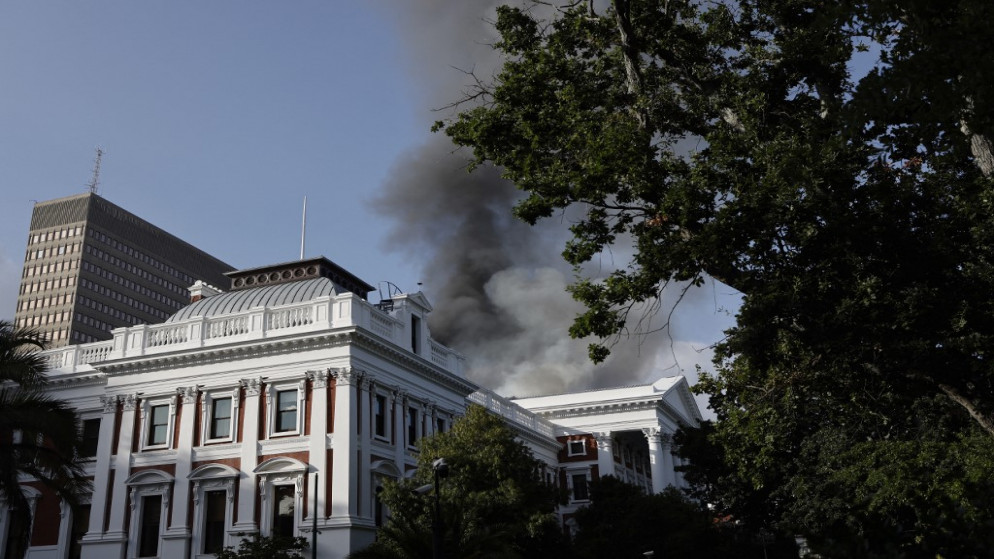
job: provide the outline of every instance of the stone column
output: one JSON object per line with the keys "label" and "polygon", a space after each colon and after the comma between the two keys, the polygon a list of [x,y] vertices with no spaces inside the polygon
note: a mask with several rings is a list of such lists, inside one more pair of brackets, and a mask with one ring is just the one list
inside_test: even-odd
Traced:
{"label": "stone column", "polygon": [[427,424],[425,435],[429,437],[434,435],[435,433],[437,422],[437,405],[433,402],[428,402],[425,407],[425,416]]}
{"label": "stone column", "polygon": [[616,475],[613,454],[613,440],[611,431],[594,433],[597,447],[597,454],[599,477],[603,477],[611,475]]}
{"label": "stone column", "polygon": [[[360,422],[358,427],[359,455],[359,464],[364,465],[371,463],[371,439],[373,427],[372,422],[372,411],[374,404],[374,397],[371,393],[372,384],[371,379],[368,375],[363,375],[359,382],[359,399],[361,403]],[[359,493],[365,501],[370,499],[372,488],[372,477],[361,472],[365,468],[360,468]],[[361,514],[366,513],[365,516],[371,516],[371,511],[365,511],[365,505],[356,510]]]}
{"label": "stone column", "polygon": [[181,402],[178,444],[176,448],[175,475],[170,522],[163,536],[161,553],[163,557],[186,557],[192,529],[189,525],[190,482],[189,478],[192,468],[192,450],[197,412],[197,398],[200,390],[195,386],[177,388],[177,395]]}
{"label": "stone column", "polygon": [[653,493],[661,493],[668,485],[672,485],[671,475],[672,471],[672,459],[669,451],[670,441],[670,436],[662,433],[659,428],[644,428],[643,432],[648,441],[651,477]]}
{"label": "stone column", "polygon": [[405,391],[395,390],[393,394],[394,403],[393,407],[394,411],[394,442],[395,440],[394,453],[395,465],[399,471],[403,472],[406,455],[406,419],[407,415],[406,404],[408,395]]}
{"label": "stone column", "polygon": [[[324,371],[314,371],[307,374],[308,379],[312,384],[309,445],[309,462],[314,471],[318,474],[318,482],[317,501],[311,504],[308,508],[311,515],[317,514],[319,519],[325,519],[325,499],[328,476],[327,465],[328,397],[328,373]],[[307,499],[313,499],[313,488],[308,495]]]}
{"label": "stone column", "polygon": [[241,426],[240,463],[241,477],[239,481],[237,519],[231,531],[235,533],[242,532],[249,534],[258,532],[258,527],[254,519],[255,511],[255,489],[257,475],[253,472],[258,464],[258,429],[260,413],[260,398],[262,383],[262,378],[241,379],[240,384],[246,393],[242,404],[244,409],[244,420]]}
{"label": "stone column", "polygon": [[123,409],[118,447],[114,460],[114,478],[110,514],[107,534],[108,538],[126,540],[127,535],[124,529],[125,516],[130,509],[126,504],[128,493],[128,489],[125,483],[130,474],[130,462],[135,434],[135,420],[138,403],[138,394],[129,394],[123,397]]}
{"label": "stone column", "polygon": [[679,488],[683,488],[687,486],[684,477],[683,472],[677,471],[677,468],[684,465],[684,461],[680,457],[676,455],[678,448],[674,446],[671,453],[673,458],[674,466],[674,485]]}
{"label": "stone column", "polygon": [[359,374],[351,369],[340,369],[333,372],[336,381],[332,471],[332,499],[331,508],[332,516],[345,520],[357,514],[358,473],[356,465],[357,431],[352,419],[358,403],[357,387],[359,379]]}
{"label": "stone column", "polygon": [[663,433],[661,436],[664,464],[664,472],[666,476],[666,486],[671,486],[675,485],[675,474],[672,450],[672,435]]}
{"label": "stone column", "polygon": [[112,447],[116,414],[118,410],[118,396],[100,397],[104,407],[101,419],[94,475],[90,517],[88,531],[84,537],[83,541],[99,539],[103,532],[103,525],[109,492],[111,465],[113,451]]}

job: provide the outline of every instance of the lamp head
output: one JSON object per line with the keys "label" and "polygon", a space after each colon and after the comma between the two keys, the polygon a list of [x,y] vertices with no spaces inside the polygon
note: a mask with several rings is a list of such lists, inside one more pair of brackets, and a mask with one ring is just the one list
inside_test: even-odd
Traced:
{"label": "lamp head", "polygon": [[439,458],[434,460],[432,465],[433,469],[437,475],[441,478],[447,477],[449,470],[449,466],[444,458]]}
{"label": "lamp head", "polygon": [[411,494],[418,496],[425,495],[433,489],[433,484],[426,484],[411,490]]}

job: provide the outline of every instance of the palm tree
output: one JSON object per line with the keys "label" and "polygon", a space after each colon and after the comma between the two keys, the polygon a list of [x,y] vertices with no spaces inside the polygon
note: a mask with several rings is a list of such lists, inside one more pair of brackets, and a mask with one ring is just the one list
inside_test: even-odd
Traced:
{"label": "palm tree", "polygon": [[8,531],[7,555],[12,559],[20,559],[27,550],[31,515],[28,501],[21,485],[22,481],[33,480],[51,489],[74,508],[77,504],[79,495],[88,488],[89,483],[85,476],[78,453],[80,434],[78,417],[68,403],[52,398],[44,392],[47,367],[45,360],[38,352],[45,348],[46,340],[37,330],[19,328],[7,321],[0,320],[0,500],[4,501],[10,512],[10,526],[22,528]]}

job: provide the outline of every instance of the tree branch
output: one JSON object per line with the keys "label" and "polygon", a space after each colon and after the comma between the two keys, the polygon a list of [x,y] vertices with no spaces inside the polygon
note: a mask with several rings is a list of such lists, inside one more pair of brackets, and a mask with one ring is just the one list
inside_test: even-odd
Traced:
{"label": "tree branch", "polygon": [[969,398],[964,395],[955,388],[949,385],[941,383],[937,383],[938,388],[948,397],[959,405],[963,407],[977,423],[991,435],[994,436],[994,421],[989,417],[980,411]]}

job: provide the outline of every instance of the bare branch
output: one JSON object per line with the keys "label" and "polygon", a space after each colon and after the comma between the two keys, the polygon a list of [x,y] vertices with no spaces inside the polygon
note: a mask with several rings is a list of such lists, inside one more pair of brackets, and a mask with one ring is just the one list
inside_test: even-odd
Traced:
{"label": "bare branch", "polygon": [[953,387],[942,383],[937,383],[938,388],[948,397],[966,410],[975,421],[985,430],[991,435],[994,435],[994,420],[990,417],[982,413],[976,406],[973,401]]}

